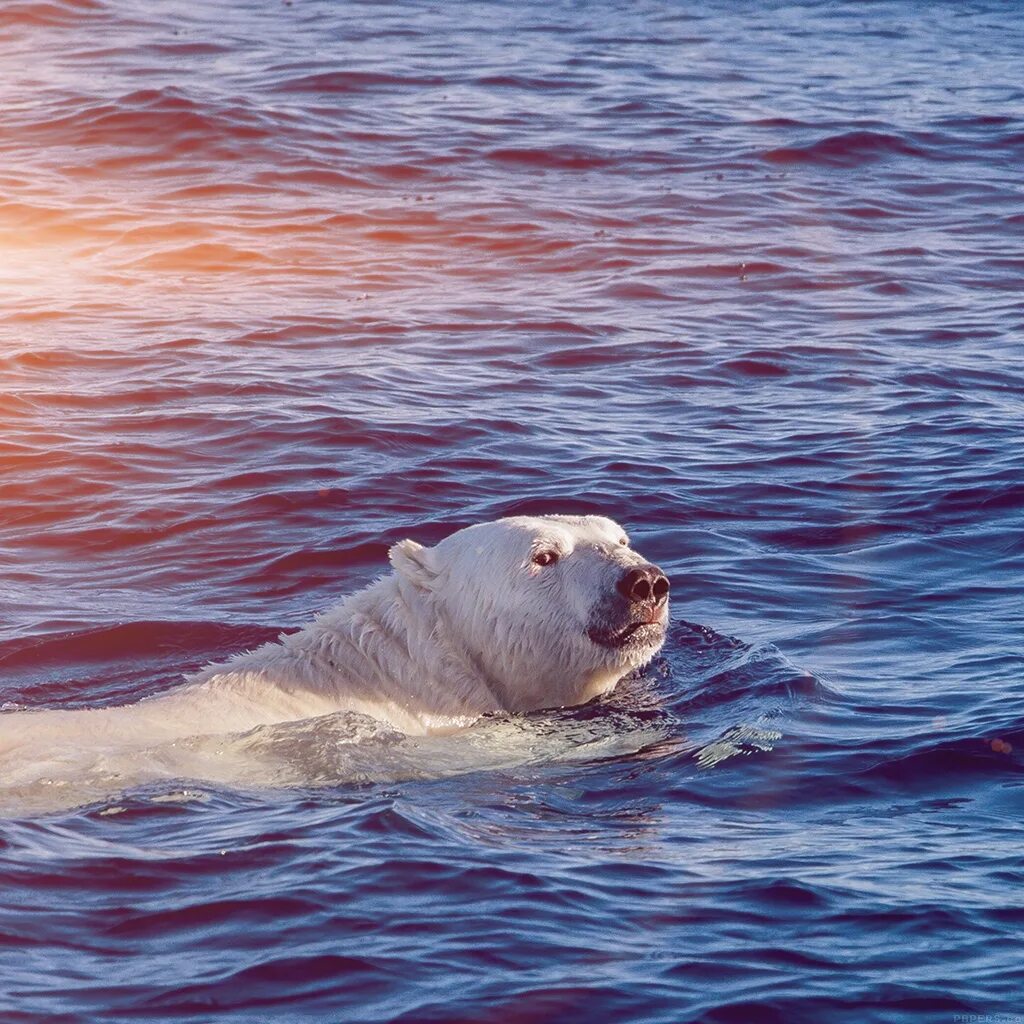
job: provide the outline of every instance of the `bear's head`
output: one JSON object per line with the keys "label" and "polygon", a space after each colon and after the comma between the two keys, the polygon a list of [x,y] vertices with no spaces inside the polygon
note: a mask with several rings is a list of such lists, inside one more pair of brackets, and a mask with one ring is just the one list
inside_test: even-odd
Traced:
{"label": "bear's head", "polygon": [[621,677],[650,660],[663,644],[667,625],[669,583],[662,571],[631,549],[624,529],[606,517],[553,515],[537,517],[519,516],[468,527],[429,548],[407,539],[393,546],[388,555],[404,586],[423,598],[438,624],[437,633],[462,646],[468,660],[511,712],[577,704],[611,688]]}

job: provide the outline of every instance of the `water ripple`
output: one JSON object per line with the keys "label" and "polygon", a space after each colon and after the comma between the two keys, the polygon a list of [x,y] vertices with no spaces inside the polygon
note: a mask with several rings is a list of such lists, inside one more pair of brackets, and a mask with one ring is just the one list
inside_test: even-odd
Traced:
{"label": "water ripple", "polygon": [[744,10],[612,3],[590,12],[566,4],[358,5],[16,0],[0,14],[0,705],[27,708],[121,703],[169,689],[190,669],[288,632],[383,569],[388,545],[407,535],[429,543],[477,519],[560,510],[613,514],[672,577],[675,621],[661,658],[598,704],[482,723],[462,736],[415,740],[345,715],[151,752],[141,779],[113,759],[57,749],[47,784],[31,790],[5,775],[0,833],[0,984],[16,1020],[253,1018],[394,1020],[883,1021],[1014,1014],[1019,998],[1021,756],[1024,751],[1020,590],[1024,501],[1019,167],[1023,151],[1020,18],[989,0],[920,9],[884,2],[869,10],[811,2]]}

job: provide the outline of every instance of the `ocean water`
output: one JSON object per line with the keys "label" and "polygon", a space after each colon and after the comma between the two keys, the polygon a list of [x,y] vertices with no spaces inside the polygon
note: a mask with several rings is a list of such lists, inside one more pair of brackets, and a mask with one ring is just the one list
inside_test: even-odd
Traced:
{"label": "ocean water", "polygon": [[428,543],[467,523],[519,512],[600,512],[617,518],[673,579],[673,624],[663,655],[604,702],[484,724],[443,741],[354,732],[342,722],[301,723],[237,740],[230,784],[213,771],[121,788],[116,765],[30,805],[0,779],[0,1021],[21,1022],[884,1022],[1024,1019],[1024,771],[1024,22],[1014,4],[465,3],[337,3],[324,0],[7,0],[0,10],[0,696],[7,708],[118,704],[172,687],[184,672],[297,626],[382,570],[387,545],[407,535]]}

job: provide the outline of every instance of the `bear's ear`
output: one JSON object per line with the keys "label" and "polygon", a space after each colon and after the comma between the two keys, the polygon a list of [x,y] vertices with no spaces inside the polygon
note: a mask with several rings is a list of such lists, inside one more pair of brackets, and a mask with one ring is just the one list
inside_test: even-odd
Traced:
{"label": "bear's ear", "polygon": [[392,546],[388,552],[390,563],[399,574],[420,588],[429,589],[437,574],[429,563],[430,549],[410,539],[405,539]]}

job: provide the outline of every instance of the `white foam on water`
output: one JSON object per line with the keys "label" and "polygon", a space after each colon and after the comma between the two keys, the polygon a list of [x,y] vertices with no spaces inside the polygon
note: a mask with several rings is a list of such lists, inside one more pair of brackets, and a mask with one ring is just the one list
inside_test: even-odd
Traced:
{"label": "white foam on water", "polygon": [[632,754],[666,737],[667,723],[653,723],[612,704],[601,714],[582,716],[575,710],[558,710],[526,716],[483,717],[468,728],[441,735],[408,737],[382,722],[357,713],[339,712],[299,721],[261,726],[243,733],[196,736],[168,743],[28,751],[22,748],[0,759],[0,813],[11,816],[42,813],[110,800],[106,813],[116,813],[121,794],[142,788],[156,791],[147,798],[163,802],[199,798],[204,786],[243,789],[360,785],[441,778],[475,772],[513,769],[530,764],[600,760]]}

